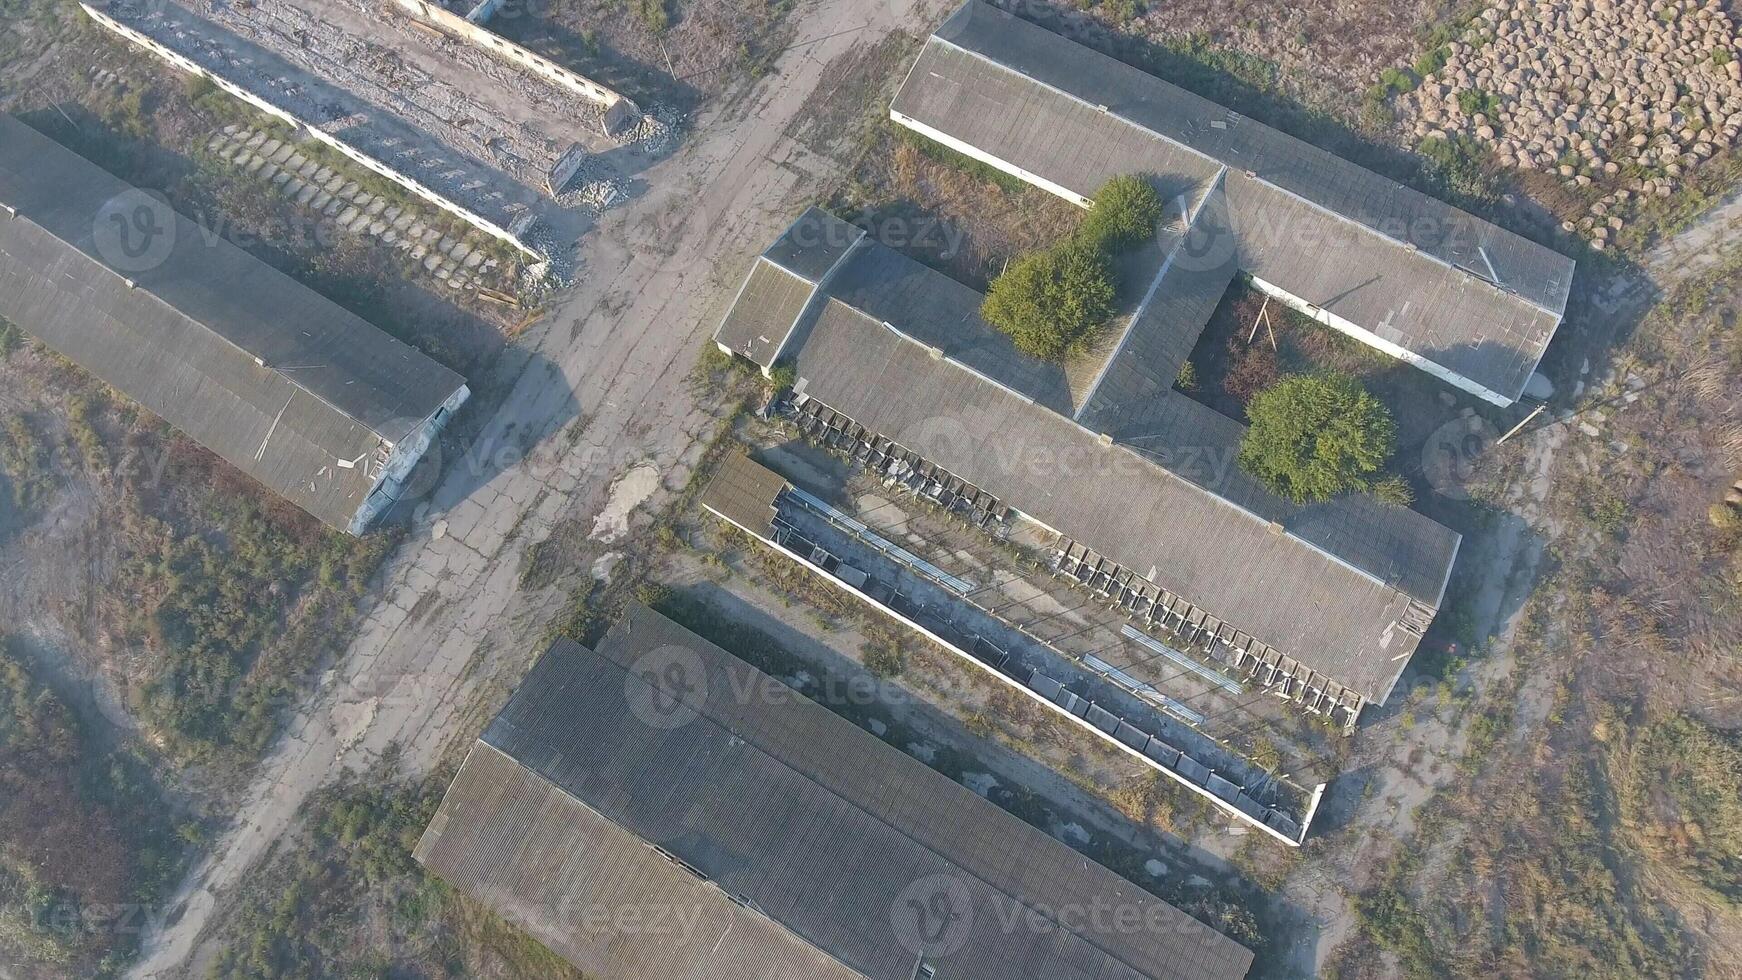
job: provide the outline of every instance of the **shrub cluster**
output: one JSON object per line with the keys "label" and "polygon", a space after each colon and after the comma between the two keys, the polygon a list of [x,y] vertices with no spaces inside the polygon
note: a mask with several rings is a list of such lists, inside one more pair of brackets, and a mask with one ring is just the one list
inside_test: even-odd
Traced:
{"label": "shrub cluster", "polygon": [[1022,255],[992,282],[981,312],[986,321],[1010,336],[1020,351],[1041,359],[1056,360],[1081,347],[1114,312],[1115,287],[1112,257],[1146,242],[1163,216],[1164,202],[1148,181],[1138,175],[1126,175],[1109,180],[1096,194],[1094,208],[1071,236],[1047,249]]}

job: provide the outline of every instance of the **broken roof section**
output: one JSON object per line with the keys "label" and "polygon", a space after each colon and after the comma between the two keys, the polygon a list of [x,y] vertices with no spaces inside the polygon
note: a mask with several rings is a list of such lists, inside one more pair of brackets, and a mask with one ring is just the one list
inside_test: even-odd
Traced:
{"label": "broken roof section", "polygon": [[[1210,185],[1178,240],[1079,414],[1059,367],[1026,357],[978,315],[980,293],[869,239],[838,260],[783,347],[798,376],[793,389],[991,494],[1043,526],[1098,554],[1377,703],[1383,702],[1441,602],[1460,540],[1458,534],[1407,508],[1386,506],[1359,494],[1301,507],[1271,493],[1236,465],[1244,426],[1172,389],[1174,374],[1230,279],[1225,211],[1216,185]],[[732,316],[761,317],[755,309],[735,309]],[[757,302],[745,292],[738,307]]]}
{"label": "broken roof section", "polygon": [[[1251,952],[649,609],[635,606],[593,652],[561,640],[542,658],[473,748],[414,853],[426,866],[524,928],[589,975],[737,980],[1061,978],[1237,978],[1247,973]],[[598,908],[680,907],[689,914],[662,930],[598,929]]]}
{"label": "broken roof section", "polygon": [[715,334],[720,348],[746,357],[767,370],[776,360],[819,285],[865,235],[860,229],[813,206],[800,216],[765,253],[756,260],[735,302]]}
{"label": "broken roof section", "polygon": [[467,392],[463,378],[177,213],[159,198],[132,187],[9,115],[0,119],[0,313],[266,486],[333,527],[352,532],[395,447],[416,442],[438,411],[462,402]]}
{"label": "broken roof section", "polygon": [[1206,187],[1223,167],[1230,220],[1238,241],[1238,266],[1263,286],[1337,327],[1490,401],[1508,405],[1520,396],[1563,315],[1574,271],[1569,258],[982,2],[970,0],[931,37],[892,105],[891,118],[947,145],[1083,205],[1106,179],[1128,173],[1154,173],[1166,194]]}

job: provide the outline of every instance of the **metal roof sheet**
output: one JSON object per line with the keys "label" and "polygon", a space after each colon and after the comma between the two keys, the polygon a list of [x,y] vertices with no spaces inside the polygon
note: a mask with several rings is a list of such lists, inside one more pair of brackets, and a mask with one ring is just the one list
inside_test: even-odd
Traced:
{"label": "metal roof sheet", "polygon": [[700,504],[748,531],[766,536],[770,531],[776,511],[774,502],[787,484],[784,478],[755,462],[740,450],[728,456],[720,465],[701,497]]}
{"label": "metal roof sheet", "polygon": [[[793,350],[802,390],[869,429],[921,455],[1048,526],[1378,702],[1419,638],[1397,626],[1412,600],[1437,609],[1460,540],[1458,534],[1406,508],[1385,506],[1359,494],[1301,507],[1271,495],[1235,464],[1243,426],[1174,391],[1124,407],[1109,441],[1014,387],[1021,379],[996,377],[942,355],[911,336],[907,324],[886,324],[831,296],[795,336]],[[903,292],[919,292],[926,277],[946,278],[912,263],[921,273],[899,279]],[[970,334],[996,331],[977,319],[954,327]],[[970,335],[955,345],[976,350],[978,339]],[[872,244],[858,254],[869,257],[884,247]],[[925,336],[937,325],[912,329]]]}

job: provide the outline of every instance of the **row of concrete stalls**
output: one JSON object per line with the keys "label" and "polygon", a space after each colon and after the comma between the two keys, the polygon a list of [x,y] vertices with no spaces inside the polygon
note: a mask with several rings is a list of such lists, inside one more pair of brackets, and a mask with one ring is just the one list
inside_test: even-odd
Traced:
{"label": "row of concrete stalls", "polygon": [[1166,654],[1182,667],[1192,668],[1188,654],[1221,665],[1210,679],[1236,685],[1229,693],[1239,693],[1238,682],[1225,676],[1230,672],[1273,693],[1312,715],[1326,717],[1346,731],[1352,731],[1364,703],[1363,696],[1288,656],[1132,571],[1068,538],[1061,538],[1050,555],[1051,570],[1121,612]]}
{"label": "row of concrete stalls", "polygon": [[775,412],[791,420],[805,437],[817,445],[864,466],[881,477],[887,486],[898,488],[936,505],[946,512],[1001,539],[1008,536],[1012,511],[995,496],[957,477],[923,457],[867,429],[814,398],[798,394],[776,405]]}
{"label": "row of concrete stalls", "polygon": [[775,496],[769,539],[793,558],[848,588],[903,623],[922,630],[951,651],[966,658],[1107,741],[1124,748],[1160,772],[1199,793],[1231,815],[1291,845],[1300,844],[1318,792],[1308,793],[1267,773],[1238,765],[1210,735],[1157,714],[1137,681],[1120,681],[1090,657],[1077,664],[1058,651],[1045,649],[973,602],[976,584],[957,577],[901,547],[813,495],[789,485]]}

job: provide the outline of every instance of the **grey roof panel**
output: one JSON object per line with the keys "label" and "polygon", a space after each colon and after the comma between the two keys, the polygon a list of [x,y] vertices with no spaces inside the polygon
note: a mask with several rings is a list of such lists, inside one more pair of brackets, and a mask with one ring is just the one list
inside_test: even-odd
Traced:
{"label": "grey roof panel", "polygon": [[759,257],[748,276],[738,300],[728,312],[716,334],[717,341],[763,367],[771,366],[815,290],[815,284]]}
{"label": "grey roof panel", "polygon": [[1119,433],[1173,394],[1174,382],[1236,273],[1236,248],[1229,221],[1226,196],[1219,185],[1211,188],[1187,232],[1164,261],[1152,293],[1132,319],[1121,342],[1077,417],[1087,428],[1121,437]]}
{"label": "grey roof panel", "polygon": [[730,521],[754,533],[765,535],[769,533],[776,512],[775,501],[787,484],[778,474],[754,462],[744,452],[735,452],[723,461],[701,497],[701,504]]}
{"label": "grey roof panel", "polygon": [[[1267,267],[1266,281],[1306,301],[1337,312],[1366,330],[1392,335],[1399,346],[1437,362],[1506,398],[1517,398],[1563,314],[1574,268],[1569,258],[984,3],[972,0],[946,22],[928,43],[891,108],[894,113],[1011,165],[1026,175],[1084,197],[1118,173],[1147,172],[1189,188],[1209,180],[1223,163],[1232,170],[1227,193],[1242,242],[1241,268]],[[1355,295],[1375,274],[1384,276],[1384,288]],[[1504,289],[1489,284],[1490,269]]]}
{"label": "grey roof panel", "polygon": [[861,229],[817,207],[810,207],[802,214],[764,254],[764,258],[815,285],[821,283],[834,266],[863,234]]}
{"label": "grey roof panel", "polygon": [[980,293],[880,243],[869,243],[842,265],[826,293],[873,318],[896,326],[909,336],[1038,401],[1061,411],[1070,412],[1071,390],[1062,366],[1021,355],[1008,336],[985,323],[979,313],[984,298]]}
{"label": "grey roof panel", "polygon": [[[909,897],[931,898],[941,883],[961,910],[958,939],[929,960],[946,980],[1045,978],[1238,977],[1251,965],[1250,952],[644,607],[634,607],[593,652],[559,642],[537,665],[481,739],[417,849],[419,858],[466,890],[503,902],[527,902],[542,894],[559,913],[589,894],[518,844],[516,834],[491,826],[515,820],[471,769],[492,748],[605,822],[548,817],[540,825],[566,852],[585,854],[585,865],[620,864],[653,843],[705,877],[717,895],[703,913],[713,923],[733,895],[787,931],[734,941],[766,947],[771,962],[789,962],[800,940],[870,980],[911,980],[918,962],[903,940]],[[722,932],[710,929],[691,939],[580,935],[559,918],[545,933],[617,956],[625,976],[714,976],[650,966],[656,962],[697,963]],[[1025,910],[1104,907],[1109,903],[1138,912],[1141,929],[1100,929],[1046,921],[1012,930],[1005,922],[1030,922]],[[472,857],[480,840],[501,841],[486,862]],[[641,901],[631,885],[618,886],[623,901]],[[650,876],[649,891],[670,887],[660,876]]]}
{"label": "grey roof panel", "polygon": [[409,435],[464,385],[460,377],[164,207],[152,213],[168,220],[169,247],[160,265],[121,271],[106,258],[97,238],[109,202],[137,191],[11,117],[0,115],[0,201],[17,214],[0,216],[0,313],[271,489],[335,528],[347,529],[376,481],[375,454]]}

